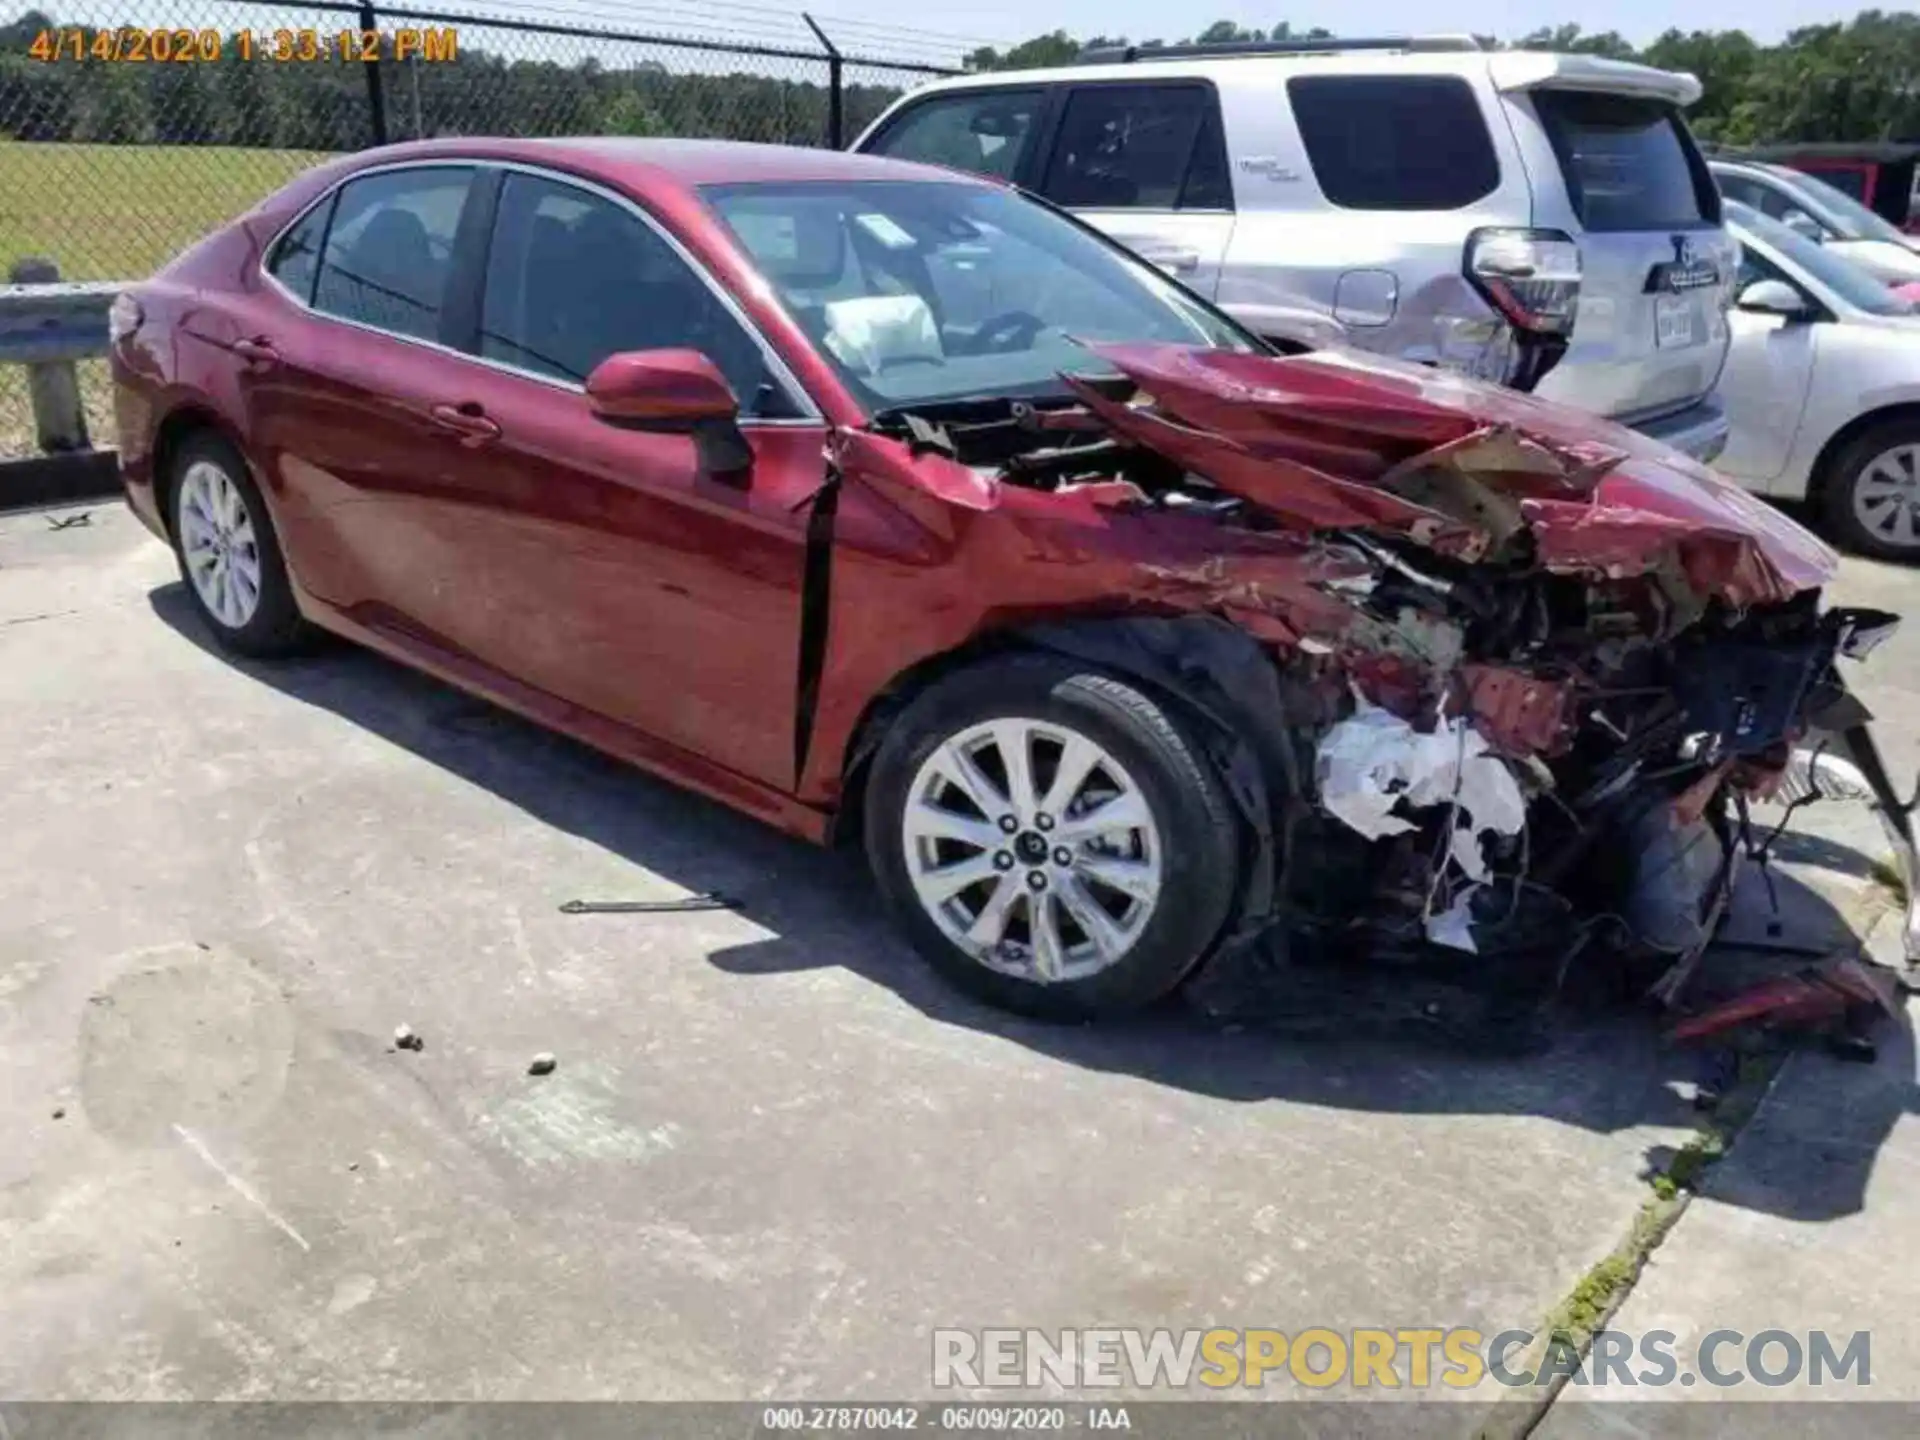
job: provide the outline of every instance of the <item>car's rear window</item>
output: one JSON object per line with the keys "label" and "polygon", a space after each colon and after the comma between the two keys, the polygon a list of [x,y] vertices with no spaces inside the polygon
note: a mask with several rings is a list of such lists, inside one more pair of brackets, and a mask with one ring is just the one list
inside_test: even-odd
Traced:
{"label": "car's rear window", "polygon": [[1695,226],[1718,221],[1717,192],[1675,107],[1659,100],[1612,93],[1546,89],[1535,93],[1534,101],[1559,161],[1572,203],[1585,228],[1599,233]]}
{"label": "car's rear window", "polygon": [[1312,76],[1290,78],[1286,88],[1315,178],[1330,204],[1347,209],[1385,211],[1456,210],[1485,197],[1500,185],[1499,165],[1483,114],[1470,86],[1457,76]]}

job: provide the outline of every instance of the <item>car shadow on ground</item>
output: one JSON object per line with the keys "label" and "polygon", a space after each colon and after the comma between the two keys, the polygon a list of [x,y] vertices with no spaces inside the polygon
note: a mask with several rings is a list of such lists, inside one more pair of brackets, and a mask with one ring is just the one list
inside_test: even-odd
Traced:
{"label": "car shadow on ground", "polygon": [[[860,855],[808,846],[365,650],[334,641],[309,657],[274,663],[241,661],[215,649],[177,581],[150,593],[151,610],[176,634],[281,694],[332,712],[549,824],[598,845],[676,887],[732,894],[769,938],[711,953],[708,962],[731,974],[752,977],[840,966],[896,993],[933,1022],[989,1032],[1064,1062],[1238,1103],[1281,1101],[1333,1109],[1398,1113],[1530,1115],[1606,1134],[1639,1125],[1693,1126],[1692,1086],[1724,1078],[1726,1056],[1663,1044],[1655,1017],[1623,1006],[1561,1007],[1545,1052],[1514,1058],[1365,1033],[1336,1013],[1314,1034],[1275,1035],[1255,1026],[1223,1028],[1177,1006],[1123,1022],[1070,1027],[1026,1021],[975,1003],[940,982],[882,919]],[[1854,1096],[1846,1122],[1855,1156],[1847,1176],[1809,1171],[1748,1192],[1738,1203],[1800,1219],[1832,1218],[1859,1210],[1873,1154],[1901,1115],[1914,1108],[1913,1036],[1904,1020],[1880,1026],[1878,1065],[1895,1081],[1874,1087],[1868,1115]],[[1781,939],[1814,946],[1846,936],[1845,922],[1821,896],[1785,877],[1777,878]],[[1804,966],[1806,957],[1744,955],[1743,974]],[[658,924],[662,917],[583,916],[581,924]],[[563,903],[576,897],[558,877],[552,894],[531,903]],[[1648,1150],[1648,1170],[1663,1166],[1671,1150],[1658,1144]],[[1712,986],[1717,962],[1711,956],[1702,978]],[[1748,929],[1767,929],[1763,913]]]}

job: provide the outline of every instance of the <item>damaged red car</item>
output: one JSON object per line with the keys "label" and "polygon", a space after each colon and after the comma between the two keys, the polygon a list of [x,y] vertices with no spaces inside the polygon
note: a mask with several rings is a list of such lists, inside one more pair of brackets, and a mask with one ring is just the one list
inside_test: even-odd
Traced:
{"label": "damaged red car", "polygon": [[1879,808],[1912,875],[1912,838],[1839,667],[1892,629],[1894,616],[1822,606],[1835,557],[1801,527],[1676,453],[1595,418],[1437,372],[1338,352],[1283,358],[1157,271],[1065,215],[989,181],[866,156],[699,142],[454,140],[386,148],[317,168],[122,296],[111,317],[120,453],[131,507],[177,551],[187,593],[215,638],[246,656],[289,652],[318,628],[348,637],[808,839],[863,842],[885,904],[929,962],[974,993],[1031,1014],[1093,1016],[1145,1005],[1232,956],[1271,964],[1509,965],[1550,982],[1579,950],[1650,965],[1669,998],[1715,931],[1756,805],[1780,787],[1860,789]]}

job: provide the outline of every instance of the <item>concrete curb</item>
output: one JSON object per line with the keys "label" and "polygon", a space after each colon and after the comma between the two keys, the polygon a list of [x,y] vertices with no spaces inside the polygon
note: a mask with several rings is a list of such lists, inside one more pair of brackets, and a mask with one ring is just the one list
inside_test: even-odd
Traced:
{"label": "concrete curb", "polygon": [[49,505],[117,497],[121,491],[117,450],[89,450],[0,461],[0,512]]}

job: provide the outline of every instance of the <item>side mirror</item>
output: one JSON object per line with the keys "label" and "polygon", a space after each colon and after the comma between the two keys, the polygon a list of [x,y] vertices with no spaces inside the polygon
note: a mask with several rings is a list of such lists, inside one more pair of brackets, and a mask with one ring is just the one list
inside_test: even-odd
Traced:
{"label": "side mirror", "polygon": [[603,421],[635,429],[685,430],[697,422],[735,419],[739,404],[717,367],[702,353],[684,348],[616,353],[601,361],[587,378],[585,388],[592,412]]}
{"label": "side mirror", "polygon": [[1807,319],[1815,312],[1800,291],[1786,281],[1775,279],[1763,279],[1751,283],[1740,291],[1736,302],[1739,309],[1750,312],[1777,316],[1792,320]]}
{"label": "side mirror", "polygon": [[692,435],[703,470],[719,475],[736,475],[751,468],[753,454],[737,423],[739,404],[723,375],[706,355],[686,348],[614,353],[599,363],[587,378],[584,389],[593,415],[605,423],[626,429]]}
{"label": "side mirror", "polygon": [[1815,243],[1823,243],[1826,235],[1824,227],[1805,211],[1793,210],[1783,217],[1782,223],[1790,230]]}

